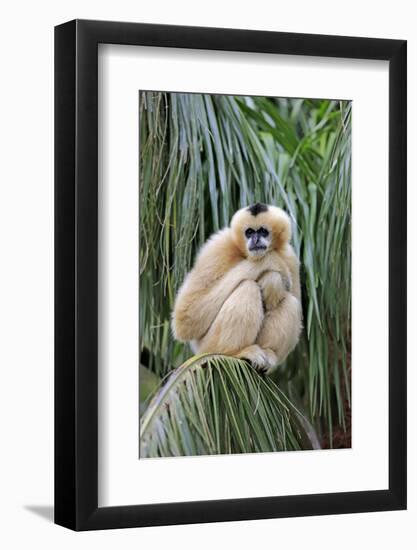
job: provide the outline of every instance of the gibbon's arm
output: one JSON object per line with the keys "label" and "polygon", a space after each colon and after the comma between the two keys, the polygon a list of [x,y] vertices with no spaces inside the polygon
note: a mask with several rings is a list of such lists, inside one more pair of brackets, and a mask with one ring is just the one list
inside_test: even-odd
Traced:
{"label": "gibbon's arm", "polygon": [[299,273],[300,266],[299,265],[299,261],[291,245],[287,244],[285,248],[282,252],[282,255],[287,265],[291,275],[292,283],[291,293],[301,302],[300,274]]}
{"label": "gibbon's arm", "polygon": [[188,274],[177,295],[173,313],[172,326],[175,338],[181,341],[197,340],[203,337],[212,324],[225,301],[241,282],[248,279],[255,280],[260,270],[242,256],[232,239],[230,229],[225,229],[210,239],[203,247],[198,256],[194,267]]}
{"label": "gibbon's arm", "polygon": [[212,324],[224,303],[241,282],[247,277],[239,264],[220,280],[211,286],[205,288],[200,285],[198,279],[198,273],[192,271],[187,277],[177,296],[176,302],[173,314],[173,322],[172,326],[175,338],[182,341],[198,340],[204,336]]}

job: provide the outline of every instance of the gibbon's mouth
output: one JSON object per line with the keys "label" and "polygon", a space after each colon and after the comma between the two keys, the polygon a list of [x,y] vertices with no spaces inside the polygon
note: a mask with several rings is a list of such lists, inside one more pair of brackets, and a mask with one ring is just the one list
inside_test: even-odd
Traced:
{"label": "gibbon's mouth", "polygon": [[267,247],[263,245],[255,245],[257,246],[250,247],[249,250],[251,251],[266,250]]}

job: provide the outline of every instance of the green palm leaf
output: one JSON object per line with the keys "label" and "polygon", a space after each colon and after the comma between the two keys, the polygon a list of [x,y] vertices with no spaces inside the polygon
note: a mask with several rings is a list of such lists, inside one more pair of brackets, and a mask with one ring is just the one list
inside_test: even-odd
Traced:
{"label": "green palm leaf", "polygon": [[190,359],[172,373],[154,397],[142,418],[140,429],[140,458],[166,456],[203,455],[298,450],[317,446],[317,440],[311,427],[300,412],[269,377],[263,378],[246,361],[226,356],[211,354],[203,354]]}

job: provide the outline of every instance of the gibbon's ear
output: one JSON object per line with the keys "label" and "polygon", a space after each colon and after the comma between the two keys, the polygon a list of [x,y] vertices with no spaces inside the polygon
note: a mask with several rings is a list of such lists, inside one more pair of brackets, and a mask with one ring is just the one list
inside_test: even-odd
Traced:
{"label": "gibbon's ear", "polygon": [[279,252],[286,244],[288,244],[291,238],[291,222],[289,216],[281,209],[277,207],[270,206],[268,214],[270,215],[271,219],[272,230],[273,238],[273,248]]}
{"label": "gibbon's ear", "polygon": [[242,256],[245,257],[247,253],[246,250],[246,240],[244,235],[245,227],[251,223],[252,219],[252,215],[248,213],[247,206],[237,211],[232,217],[230,225],[232,238],[235,245],[239,251]]}

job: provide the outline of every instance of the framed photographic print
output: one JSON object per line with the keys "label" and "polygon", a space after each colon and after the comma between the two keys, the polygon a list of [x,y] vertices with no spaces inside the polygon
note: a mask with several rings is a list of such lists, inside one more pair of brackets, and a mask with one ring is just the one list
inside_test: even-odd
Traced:
{"label": "framed photographic print", "polygon": [[114,528],[405,509],[406,505],[406,41],[394,40],[76,20],[55,28],[55,522],[75,530]]}

